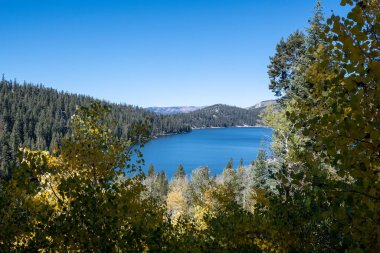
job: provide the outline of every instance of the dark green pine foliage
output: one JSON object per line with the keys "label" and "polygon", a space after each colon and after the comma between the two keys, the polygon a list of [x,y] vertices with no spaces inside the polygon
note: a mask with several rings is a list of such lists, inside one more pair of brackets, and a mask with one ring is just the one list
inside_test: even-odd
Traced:
{"label": "dark green pine foliage", "polygon": [[169,184],[165,172],[162,171],[158,173],[155,173],[155,169],[153,164],[151,164],[150,166],[149,164],[148,172],[146,178],[144,179],[144,183],[147,188],[146,189],[148,196],[152,197],[157,200],[158,200],[163,203],[166,201],[167,194],[169,189]]}
{"label": "dark green pine foliage", "polygon": [[225,169],[233,169],[233,159],[231,158],[227,163]]}
{"label": "dark green pine foliage", "polygon": [[313,17],[309,20],[309,26],[306,30],[307,32],[307,36],[306,40],[308,49],[309,48],[311,47],[315,48],[320,43],[322,43],[321,36],[323,33],[326,27],[324,14],[323,12],[323,8],[320,0],[317,0],[317,1],[314,8],[314,13]]}
{"label": "dark green pine foliage", "polygon": [[[52,151],[69,132],[68,123],[78,106],[87,105],[97,100],[92,97],[61,92],[51,88],[47,88],[26,83],[20,84],[15,81],[8,81],[3,78],[0,83],[0,178],[11,178],[13,167],[17,166],[16,155],[19,147],[27,147],[31,149],[47,150]],[[136,106],[108,103],[102,100],[101,102],[110,105],[112,119],[117,123],[113,130],[117,137],[128,136],[136,124],[147,123],[150,137],[188,132],[193,128],[216,127],[228,127],[240,125],[255,125],[263,108],[246,109],[224,105],[215,105],[193,112],[174,115],[158,115]]]}
{"label": "dark green pine foliage", "polygon": [[150,164],[148,168],[148,175],[147,173],[148,177],[153,177],[155,173],[155,170],[153,164]]}
{"label": "dark green pine foliage", "polygon": [[243,168],[244,166],[244,161],[242,157],[239,162],[238,168]]}
{"label": "dark green pine foliage", "polygon": [[178,179],[183,178],[186,176],[186,173],[182,164],[179,164],[175,173],[174,178]]}
{"label": "dark green pine foliage", "polygon": [[310,96],[308,84],[302,78],[303,74],[308,66],[313,62],[313,52],[315,51],[319,44],[323,43],[321,37],[326,27],[322,4],[320,0],[317,0],[314,9],[313,17],[309,21],[309,26],[306,30],[307,34],[305,36],[300,30],[293,33],[285,40],[282,38],[276,47],[276,52],[274,56],[270,58],[270,64],[268,67],[268,73],[270,80],[269,88],[278,96],[282,96],[283,99],[295,98],[301,99],[305,99]]}
{"label": "dark green pine foliage", "polygon": [[162,200],[166,200],[166,197],[168,193],[169,189],[169,183],[166,175],[165,172],[162,171],[157,174],[156,182],[157,192],[159,196],[160,196]]}
{"label": "dark green pine foliage", "polygon": [[301,31],[297,31],[293,33],[285,40],[282,38],[276,47],[276,52],[274,56],[270,58],[270,65],[268,65],[268,73],[270,81],[269,87],[277,96],[288,95],[297,87],[294,87],[294,80],[297,76],[297,67],[302,58],[305,54],[306,50],[305,36]]}
{"label": "dark green pine foliage", "polygon": [[265,150],[262,146],[260,149],[254,162],[254,187],[257,188],[264,188],[265,185],[269,176],[269,172],[267,162],[268,158]]}
{"label": "dark green pine foliage", "polygon": [[[19,147],[27,147],[31,149],[48,150],[52,151],[55,146],[59,145],[61,139],[68,134],[69,130],[68,126],[68,122],[76,110],[77,106],[88,105],[96,99],[86,96],[59,92],[53,89],[25,83],[20,84],[15,81],[8,81],[3,78],[0,83],[0,178],[10,178],[13,170],[16,166],[16,156]],[[147,120],[150,127],[150,134],[154,136],[162,134],[188,132],[191,130],[189,125],[183,123],[181,119],[170,117],[162,117],[138,107],[121,104],[112,104],[108,103],[111,107],[111,116],[117,123],[114,130],[116,136],[127,136],[134,126]]]}
{"label": "dark green pine foliage", "polygon": [[231,106],[220,104],[216,104],[205,108],[188,113],[184,113],[172,115],[172,117],[179,119],[194,128],[221,127],[230,127],[246,125],[257,125],[259,118],[259,114],[262,112],[263,108],[255,108],[247,109]]}

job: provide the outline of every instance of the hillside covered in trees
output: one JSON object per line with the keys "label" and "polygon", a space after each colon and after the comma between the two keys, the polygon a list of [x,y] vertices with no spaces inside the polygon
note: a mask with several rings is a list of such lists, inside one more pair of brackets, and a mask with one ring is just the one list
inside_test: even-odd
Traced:
{"label": "hillside covered in trees", "polygon": [[[79,95],[62,92],[52,89],[25,83],[21,84],[14,81],[8,81],[3,78],[0,83],[0,177],[8,177],[12,174],[11,170],[16,166],[16,154],[19,147],[27,147],[33,149],[48,150],[52,151],[69,132],[68,123],[78,106],[88,105],[97,100],[88,96]],[[228,127],[240,125],[256,125],[258,121],[258,114],[263,108],[250,110],[224,105],[218,105],[207,107],[192,113],[182,113],[174,115],[159,115],[136,106],[109,103],[102,100],[102,103],[110,105],[112,118],[117,123],[112,130],[117,137],[127,137],[132,130],[134,125],[143,123],[147,124],[150,137],[189,132],[193,128],[216,127]]]}
{"label": "hillside covered in trees", "polygon": [[[70,119],[78,106],[88,105],[96,100],[87,96],[59,92],[53,89],[29,84],[19,84],[16,82],[7,81],[3,78],[0,85],[0,176],[7,177],[11,175],[11,170],[16,166],[16,154],[19,147],[27,147],[33,149],[48,150],[52,151],[62,140],[69,132],[68,124]],[[111,109],[110,116],[118,123],[111,129],[118,138],[122,136],[127,137],[132,130],[134,125],[146,122],[149,126],[148,130],[151,136],[186,132],[191,131],[190,127],[180,119],[176,119],[171,116],[162,117],[135,106],[115,104],[111,104],[103,101],[102,103],[111,105]]]}
{"label": "hillside covered in trees", "polygon": [[[351,7],[346,17],[333,15],[325,21],[320,0],[316,3],[315,12],[305,33],[297,31],[279,42],[268,66],[270,89],[280,96],[281,102],[264,112],[263,121],[274,129],[273,154],[269,158],[262,149],[255,162],[248,167],[228,163],[222,175],[210,177],[208,167],[193,170],[188,177],[180,165],[173,180],[168,182],[163,172],[157,173],[151,166],[146,176],[141,169],[143,155],[138,149],[146,140],[146,129],[144,125],[137,126],[127,135],[114,135],[112,107],[97,102],[78,108],[68,126],[67,134],[56,151],[21,149],[18,155],[20,163],[11,180],[0,180],[0,251],[9,252],[55,251],[60,252],[339,252],[380,252],[380,23],[380,2],[376,0],[342,0],[341,5]],[[130,157],[135,153],[137,159],[132,162]]]}
{"label": "hillside covered in trees", "polygon": [[176,114],[174,117],[180,119],[188,124],[193,128],[221,127],[243,126],[245,125],[252,126],[256,125],[260,122],[259,119],[259,114],[263,111],[265,107],[255,108],[250,110],[242,108],[220,104],[209,106],[198,110],[187,113]]}

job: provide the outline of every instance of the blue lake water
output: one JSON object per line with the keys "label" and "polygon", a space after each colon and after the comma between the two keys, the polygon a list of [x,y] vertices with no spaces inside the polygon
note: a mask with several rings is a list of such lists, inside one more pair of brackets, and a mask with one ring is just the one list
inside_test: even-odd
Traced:
{"label": "blue lake water", "polygon": [[147,168],[150,164],[154,165],[156,171],[165,171],[169,179],[172,177],[179,164],[183,165],[188,175],[192,170],[201,166],[209,166],[211,174],[220,174],[225,167],[228,161],[233,158],[235,168],[243,157],[244,164],[248,164],[255,159],[262,143],[268,148],[271,141],[272,129],[268,128],[254,127],[249,127],[245,128],[221,128],[194,130],[190,133],[162,137],[150,141],[142,150]]}

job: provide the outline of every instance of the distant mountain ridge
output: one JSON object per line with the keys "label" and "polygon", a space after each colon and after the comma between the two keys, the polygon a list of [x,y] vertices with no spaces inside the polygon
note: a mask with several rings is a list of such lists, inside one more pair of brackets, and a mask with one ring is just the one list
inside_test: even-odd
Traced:
{"label": "distant mountain ridge", "polygon": [[155,107],[145,108],[146,111],[152,112],[163,117],[171,117],[176,122],[182,122],[183,124],[191,129],[219,127],[255,126],[263,125],[259,115],[270,105],[277,104],[276,100],[266,100],[247,108],[243,108],[224,104],[218,104],[202,107],[189,106],[181,107]]}
{"label": "distant mountain ridge", "polygon": [[277,101],[275,100],[264,100],[266,101],[262,101],[258,103],[253,106],[246,108],[249,109],[256,109],[266,107],[270,105],[273,105],[277,103]]}
{"label": "distant mountain ridge", "polygon": [[204,108],[206,106],[175,106],[171,107],[149,107],[145,108],[145,110],[156,113],[156,114],[165,115],[170,115],[182,113],[187,113]]}
{"label": "distant mountain ridge", "polygon": [[184,114],[202,110],[209,111],[213,109],[217,110],[219,110],[215,108],[222,107],[229,107],[237,109],[248,110],[252,110],[265,108],[270,105],[276,104],[278,102],[275,100],[264,100],[250,107],[244,108],[233,106],[222,104],[218,104],[207,106],[184,106],[162,107],[148,107],[143,109],[147,110],[147,111],[155,113],[159,115],[169,115]]}
{"label": "distant mountain ridge", "polygon": [[192,129],[197,128],[222,127],[251,126],[255,126],[261,124],[259,117],[260,113],[266,108],[264,107],[253,109],[248,109],[222,104],[215,104],[217,105],[208,106],[201,109],[186,113],[177,114],[173,116],[179,119],[189,125]]}

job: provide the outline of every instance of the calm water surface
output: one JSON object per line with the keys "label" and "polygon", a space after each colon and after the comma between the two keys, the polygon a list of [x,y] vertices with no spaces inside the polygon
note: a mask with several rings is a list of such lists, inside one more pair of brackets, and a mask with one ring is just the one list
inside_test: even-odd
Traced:
{"label": "calm water surface", "polygon": [[179,164],[182,164],[188,174],[194,169],[203,166],[209,166],[212,174],[217,174],[221,173],[229,159],[233,158],[235,168],[243,157],[244,164],[248,164],[255,159],[262,142],[268,147],[271,141],[272,129],[268,128],[254,127],[248,127],[246,128],[223,128],[194,130],[190,133],[163,137],[150,141],[142,150],[145,159],[146,167],[153,163],[156,171],[165,171],[169,179],[172,177]]}

